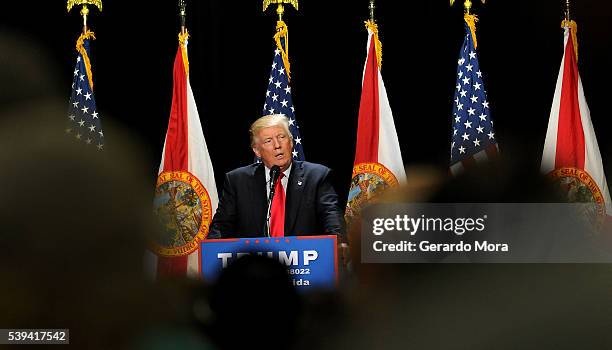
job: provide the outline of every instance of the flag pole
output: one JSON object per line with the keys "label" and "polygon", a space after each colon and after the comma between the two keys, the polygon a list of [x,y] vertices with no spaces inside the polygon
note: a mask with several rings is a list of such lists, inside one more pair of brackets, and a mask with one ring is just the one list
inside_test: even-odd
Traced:
{"label": "flag pole", "polygon": [[375,18],[374,13],[376,7],[375,4],[375,0],[370,0],[369,2],[370,20],[370,21],[375,22]]}
{"label": "flag pole", "polygon": [[[475,49],[478,45],[476,37],[476,22],[478,22],[478,16],[471,14],[471,10],[473,6],[473,2],[469,0],[465,0],[464,5],[464,19],[471,31],[473,39],[474,47]],[[450,0],[450,5],[453,6],[455,1],[456,0]],[[483,6],[486,2],[486,0],[481,0]]]}
{"label": "flag pole", "polygon": [[572,37],[575,55],[576,57],[576,61],[578,61],[578,47],[577,30],[577,26],[576,22],[572,20],[571,15],[571,7],[570,0],[565,0],[564,20],[562,22],[562,28],[569,28]]}
{"label": "flag pole", "polygon": [[179,0],[178,3],[179,10],[179,14],[181,30],[181,34],[185,35],[186,29],[186,0]]}
{"label": "flag pole", "polygon": [[284,13],[285,9],[283,4],[287,4],[291,5],[296,9],[294,10],[299,10],[299,7],[298,0],[264,0],[263,3],[263,12],[267,11],[268,6],[272,4],[277,4],[277,9],[276,11],[279,17],[278,22],[283,21],[282,17]]}
{"label": "flag pole", "polygon": [[87,25],[87,21],[90,11],[87,5],[92,5],[98,8],[101,13],[102,11],[102,0],[67,0],[67,10],[69,13],[74,6],[82,5],[80,13],[83,18],[83,33],[85,34],[88,29]]}
{"label": "flag pole", "polygon": [[[299,8],[298,0],[263,0],[263,12],[265,12],[270,4],[278,4],[276,11],[279,17],[278,18],[276,29],[276,33],[274,37],[278,48],[281,52],[283,59],[288,79],[291,80],[289,57],[288,49],[289,45],[288,40],[288,31],[287,27],[282,18],[285,10],[283,4],[287,4],[293,6],[297,11]],[[280,43],[282,37],[284,40],[284,45]]]}

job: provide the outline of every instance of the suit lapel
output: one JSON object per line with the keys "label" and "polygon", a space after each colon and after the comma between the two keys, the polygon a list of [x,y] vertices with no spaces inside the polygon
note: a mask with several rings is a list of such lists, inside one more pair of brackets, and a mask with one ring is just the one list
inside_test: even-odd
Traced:
{"label": "suit lapel", "polygon": [[267,207],[267,196],[265,182],[265,173],[263,164],[256,166],[252,175],[250,187],[253,191],[249,191],[252,197],[250,203],[253,203],[252,209],[253,220],[256,232],[248,233],[251,235],[259,234],[264,235],[265,233],[263,232]]}
{"label": "suit lapel", "polygon": [[288,187],[286,192],[285,221],[285,235],[293,235],[295,223],[300,207],[302,200],[303,190],[305,186],[304,177],[304,171],[303,162],[299,161],[293,161],[293,164],[288,183]]}

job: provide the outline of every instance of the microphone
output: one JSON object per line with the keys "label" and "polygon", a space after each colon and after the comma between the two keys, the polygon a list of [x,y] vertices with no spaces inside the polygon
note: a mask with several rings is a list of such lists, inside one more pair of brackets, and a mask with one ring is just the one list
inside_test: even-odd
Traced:
{"label": "microphone", "polygon": [[270,225],[271,211],[272,201],[275,194],[275,184],[278,179],[280,175],[280,168],[278,165],[274,165],[270,170],[270,184],[268,201],[266,217],[264,231],[267,237],[270,237]]}
{"label": "microphone", "polygon": [[274,165],[270,170],[270,181],[271,179],[270,186],[273,189],[277,180],[280,175],[280,168],[278,165]]}

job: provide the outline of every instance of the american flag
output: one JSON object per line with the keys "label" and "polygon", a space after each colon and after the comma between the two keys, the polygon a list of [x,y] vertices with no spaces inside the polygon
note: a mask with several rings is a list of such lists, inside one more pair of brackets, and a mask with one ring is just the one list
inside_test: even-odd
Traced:
{"label": "american flag", "polygon": [[[298,125],[295,117],[294,108],[291,95],[291,89],[287,72],[282,56],[282,51],[277,47],[274,53],[274,57],[268,85],[266,93],[265,103],[263,109],[263,115],[276,114],[284,114],[289,120],[289,129],[293,136],[294,143],[293,156],[294,160],[305,160],[304,153]],[[281,38],[281,44],[285,42],[285,38]]]}
{"label": "american flag", "polygon": [[466,23],[466,33],[464,42],[462,46],[458,62],[456,90],[454,95],[450,170],[453,175],[457,175],[472,164],[484,161],[498,152],[498,147],[491,117],[489,103],[483,81],[483,75],[480,69],[476,50],[470,28]]}
{"label": "american flag", "polygon": [[82,142],[85,146],[94,148],[97,150],[102,150],[104,146],[104,135],[99,115],[97,111],[95,100],[92,88],[90,84],[91,79],[87,69],[87,62],[89,62],[89,39],[84,39],[83,34],[77,42],[77,47],[79,51],[75,68],[73,74],[73,79],[71,96],[69,102],[67,126],[65,132],[79,142]]}

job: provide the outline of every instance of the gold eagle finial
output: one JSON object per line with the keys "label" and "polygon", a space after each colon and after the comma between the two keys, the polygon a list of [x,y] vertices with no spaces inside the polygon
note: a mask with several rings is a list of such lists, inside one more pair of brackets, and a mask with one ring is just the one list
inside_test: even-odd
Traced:
{"label": "gold eagle finial", "polygon": [[[472,1],[468,0],[466,0],[464,3],[464,7],[467,14],[469,14],[472,7]],[[455,0],[450,0],[450,5],[453,6],[455,2]],[[481,0],[482,4],[484,5],[486,2],[486,0]]]}
{"label": "gold eagle finial", "polygon": [[299,10],[299,7],[298,0],[264,0],[263,3],[263,11],[265,12],[269,5],[274,4],[278,4],[277,11],[278,16],[279,14],[279,21],[282,21],[282,16],[284,13],[284,8],[283,4],[293,5],[292,6],[296,9],[294,10]]}
{"label": "gold eagle finial", "polygon": [[99,11],[102,11],[102,0],[68,0],[67,3],[67,11],[70,11],[74,6],[83,5],[92,5],[98,7]]}
{"label": "gold eagle finial", "polygon": [[82,9],[81,9],[80,13],[83,18],[83,33],[87,33],[87,18],[90,12],[87,5],[92,5],[98,8],[101,13],[102,11],[102,0],[67,0],[67,11],[69,12],[75,6],[82,5]]}
{"label": "gold eagle finial", "polygon": [[293,6],[296,10],[299,10],[298,5],[298,0],[264,0],[263,3],[263,11],[267,11],[266,10],[270,4],[289,4]]}

